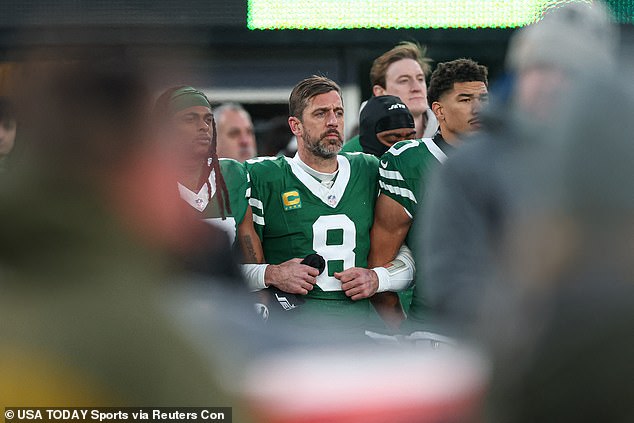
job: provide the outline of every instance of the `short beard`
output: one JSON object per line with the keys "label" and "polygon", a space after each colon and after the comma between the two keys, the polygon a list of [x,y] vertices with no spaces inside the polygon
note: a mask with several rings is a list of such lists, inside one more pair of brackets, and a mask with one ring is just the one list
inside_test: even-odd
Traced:
{"label": "short beard", "polygon": [[343,140],[338,136],[339,143],[333,145],[328,139],[324,144],[321,140],[325,140],[328,133],[326,132],[320,136],[320,138],[316,140],[309,137],[304,139],[305,145],[308,150],[317,157],[324,159],[330,159],[337,156],[338,153],[340,152],[343,145]]}

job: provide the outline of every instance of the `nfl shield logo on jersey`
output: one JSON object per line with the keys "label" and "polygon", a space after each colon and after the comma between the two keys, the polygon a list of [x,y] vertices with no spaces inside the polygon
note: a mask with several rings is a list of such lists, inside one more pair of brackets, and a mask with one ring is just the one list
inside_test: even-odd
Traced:
{"label": "nfl shield logo on jersey", "polygon": [[332,207],[335,207],[337,204],[337,199],[335,195],[333,194],[331,194],[327,196],[327,200],[328,204]]}

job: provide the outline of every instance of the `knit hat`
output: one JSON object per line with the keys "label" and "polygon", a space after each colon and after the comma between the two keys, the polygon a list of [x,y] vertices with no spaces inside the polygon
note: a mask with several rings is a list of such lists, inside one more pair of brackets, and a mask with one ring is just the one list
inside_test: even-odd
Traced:
{"label": "knit hat", "polygon": [[399,97],[388,95],[371,97],[361,112],[360,117],[359,140],[364,152],[378,156],[386,152],[388,148],[377,139],[376,134],[384,131],[402,128],[415,128],[414,120],[409,110]]}

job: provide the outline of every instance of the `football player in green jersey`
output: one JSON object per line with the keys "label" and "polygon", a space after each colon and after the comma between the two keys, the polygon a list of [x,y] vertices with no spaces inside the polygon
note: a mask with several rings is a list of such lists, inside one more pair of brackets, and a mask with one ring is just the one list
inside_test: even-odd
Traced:
{"label": "football player in green jersey", "polygon": [[[216,130],[210,104],[203,92],[187,86],[169,88],[157,99],[154,112],[156,118],[161,122],[162,136],[166,141],[176,161],[178,176],[178,187],[181,198],[201,215],[202,219],[226,231],[232,244],[236,237],[236,231],[245,233],[239,240],[256,236],[250,223],[251,219],[247,196],[248,183],[245,168],[233,159],[218,159],[216,152]],[[241,244],[243,254],[250,254],[247,246]]]}
{"label": "football player in green jersey", "polygon": [[[367,257],[370,249],[369,236],[378,189],[378,161],[376,157],[361,153],[341,154],[344,112],[341,91],[337,84],[324,77],[313,76],[302,81],[293,89],[289,102],[289,125],[298,140],[298,154],[294,157],[260,158],[247,161],[246,165],[251,179],[251,206],[256,230],[262,242],[263,254],[269,264],[260,266],[253,285],[260,288],[273,286],[285,292],[303,295],[305,302],[289,314],[290,318],[309,326],[318,325],[322,318],[332,318],[336,326],[323,326],[329,330],[345,327],[362,327],[370,310],[367,298],[379,288],[381,281],[377,270],[367,269]],[[303,257],[315,253],[321,255],[325,261],[325,270],[320,274],[318,270],[300,263]]]}
{"label": "football player in green jersey", "polygon": [[[416,218],[416,213],[424,193],[428,174],[433,167],[444,161],[449,150],[460,142],[460,137],[478,129],[479,125],[478,115],[487,98],[488,72],[486,68],[469,59],[458,59],[453,61],[439,64],[432,75],[428,94],[430,105],[438,120],[440,127],[438,133],[434,137],[398,142],[381,157],[379,170],[381,194],[377,200],[371,236],[372,247],[369,258],[369,266],[378,266],[388,262],[394,258],[404,242],[415,249],[417,242],[409,234],[414,232],[409,230]],[[381,315],[391,327],[397,328],[405,317],[398,297],[392,293],[385,293],[375,297],[373,301],[386,304],[391,313]],[[415,291],[410,313],[421,319],[424,308],[423,298]]]}

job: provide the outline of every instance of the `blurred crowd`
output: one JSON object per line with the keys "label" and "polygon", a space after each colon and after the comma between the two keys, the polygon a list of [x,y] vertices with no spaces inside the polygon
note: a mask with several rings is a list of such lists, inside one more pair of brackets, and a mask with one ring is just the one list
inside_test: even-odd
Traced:
{"label": "blurred crowd", "polygon": [[306,76],[289,95],[289,116],[269,121],[257,140],[251,116],[240,103],[214,104],[198,86],[149,86],[151,68],[126,54],[104,57],[29,56],[0,70],[0,406],[232,406],[234,422],[634,422],[634,260],[634,79],[620,70],[619,31],[602,2],[570,2],[548,11],[540,21],[514,32],[508,49],[504,77],[490,82],[486,66],[464,57],[434,65],[421,45],[404,41],[374,60],[370,76],[373,95],[361,107],[358,136],[344,141],[342,89],[326,76]]}

